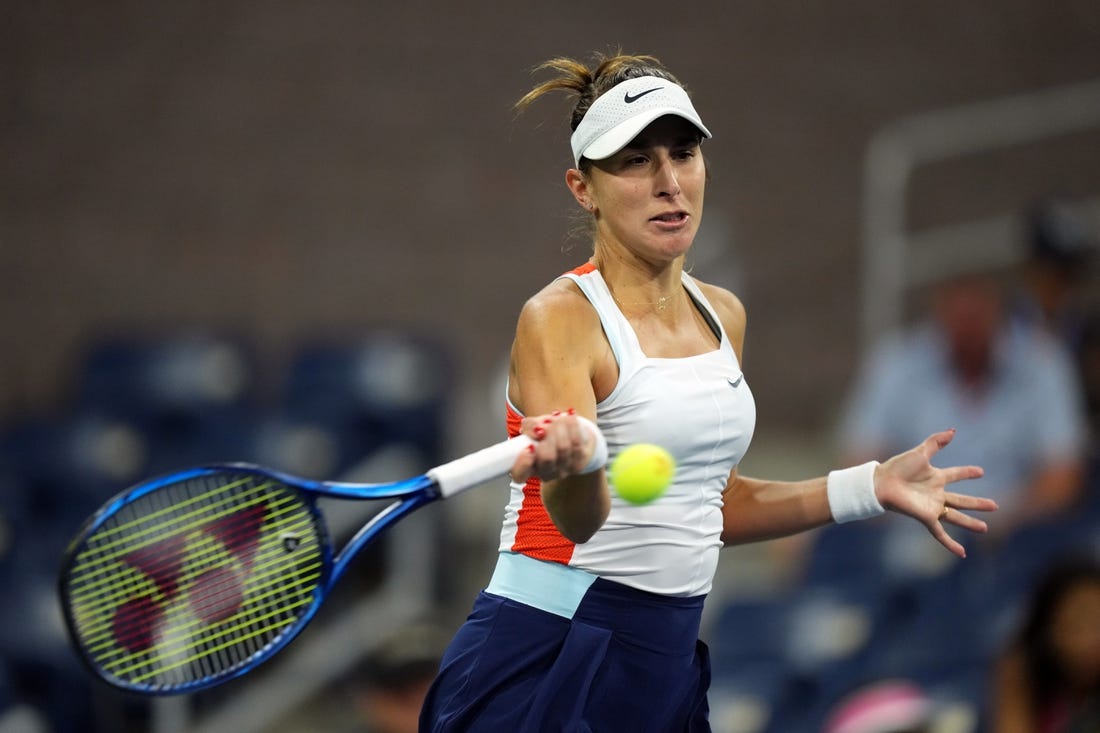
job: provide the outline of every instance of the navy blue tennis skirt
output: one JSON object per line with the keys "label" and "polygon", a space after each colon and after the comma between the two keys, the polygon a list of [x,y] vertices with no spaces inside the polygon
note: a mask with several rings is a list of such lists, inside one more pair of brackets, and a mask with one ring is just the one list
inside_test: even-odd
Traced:
{"label": "navy blue tennis skirt", "polygon": [[421,733],[463,732],[530,733],[547,731],[590,732],[710,733],[706,695],[710,679],[709,655],[698,635],[704,597],[673,598],[636,590],[600,577],[587,588],[570,618],[486,591],[479,594],[472,612],[446,651],[439,674],[427,696],[420,723]]}

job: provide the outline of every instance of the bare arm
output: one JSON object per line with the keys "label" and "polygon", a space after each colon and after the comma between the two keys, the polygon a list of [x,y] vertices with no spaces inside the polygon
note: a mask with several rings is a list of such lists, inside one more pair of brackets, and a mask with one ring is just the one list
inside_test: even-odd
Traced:
{"label": "bare arm", "polygon": [[556,281],[526,303],[519,318],[510,364],[509,395],[513,405],[528,417],[523,422],[522,431],[536,440],[535,450],[519,458],[511,473],[517,481],[536,474],[542,481],[542,500],[552,521],[565,538],[578,543],[586,542],[602,526],[610,510],[610,496],[604,470],[581,474],[576,473],[588,462],[592,452],[591,441],[569,411],[596,421],[596,399],[592,383],[595,360],[606,346],[597,314],[570,281]]}
{"label": "bare arm", "polygon": [[[946,487],[953,482],[982,476],[982,469],[972,466],[938,469],[931,465],[931,458],[954,437],[954,431],[945,431],[931,436],[919,445],[880,464],[874,471],[874,493],[881,506],[919,520],[939,542],[959,557],[965,554],[963,547],[945,532],[941,522],[948,522],[975,532],[987,532],[987,524],[966,514],[963,510],[992,511],[997,505],[990,500],[947,491]],[[724,494],[722,541],[728,545],[778,538],[810,530],[833,521],[827,493],[827,477],[795,482],[773,481],[744,477],[736,469],[730,474]],[[743,344],[747,320],[743,305],[731,292],[712,286],[704,286],[707,297],[714,304],[739,361],[743,363]]]}
{"label": "bare arm", "polygon": [[[981,467],[969,466],[937,468],[931,464],[932,457],[952,440],[955,432],[949,430],[934,434],[912,449],[893,457],[876,467],[874,473],[874,494],[882,507],[910,517],[922,523],[933,537],[954,554],[965,558],[965,549],[944,530],[943,523],[947,522],[974,532],[986,532],[988,528],[985,522],[969,515],[965,511],[994,511],[997,505],[991,500],[950,491],[946,488],[954,482],[981,477]],[[727,545],[785,536],[826,524],[833,519],[826,490],[826,477],[799,482],[774,482],[740,478],[735,471],[731,475],[724,497],[722,539]]]}
{"label": "bare arm", "polygon": [[727,545],[740,544],[788,536],[830,523],[831,517],[826,496],[826,482],[824,477],[796,482],[770,481],[740,476],[736,468],[730,476],[724,493],[722,542]]}

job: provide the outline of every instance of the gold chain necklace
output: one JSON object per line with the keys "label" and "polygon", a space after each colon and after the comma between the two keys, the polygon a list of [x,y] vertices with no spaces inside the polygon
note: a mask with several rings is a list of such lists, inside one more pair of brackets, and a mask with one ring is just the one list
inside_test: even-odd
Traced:
{"label": "gold chain necklace", "polygon": [[660,296],[656,301],[647,301],[625,302],[621,300],[612,293],[613,298],[620,307],[631,306],[653,306],[658,313],[664,312],[675,297],[675,293],[664,296]]}

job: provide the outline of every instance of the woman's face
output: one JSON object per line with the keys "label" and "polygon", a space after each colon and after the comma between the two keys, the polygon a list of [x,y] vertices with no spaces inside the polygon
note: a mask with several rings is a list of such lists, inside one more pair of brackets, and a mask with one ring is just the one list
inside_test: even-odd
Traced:
{"label": "woman's face", "polygon": [[1073,683],[1082,688],[1096,688],[1100,683],[1100,583],[1080,583],[1066,591],[1053,615],[1050,639],[1055,652]]}
{"label": "woman's face", "polygon": [[688,121],[676,116],[666,116],[657,119],[623,149],[610,158],[593,163],[588,178],[588,193],[595,205],[597,241],[605,246],[623,246],[644,259],[657,262],[668,261],[684,254],[689,248],[698,229],[702,214],[706,176],[705,164],[700,150],[698,130]]}

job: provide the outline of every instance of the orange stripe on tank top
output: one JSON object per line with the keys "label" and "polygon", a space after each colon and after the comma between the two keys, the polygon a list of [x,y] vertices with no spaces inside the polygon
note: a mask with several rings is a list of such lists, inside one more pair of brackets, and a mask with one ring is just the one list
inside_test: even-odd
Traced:
{"label": "orange stripe on tank top", "polygon": [[[561,534],[553,523],[541,499],[541,480],[533,476],[526,483],[523,489],[524,497],[517,518],[517,526],[515,539],[510,549],[536,559],[555,562],[568,565],[576,545]],[[519,434],[522,418],[509,403],[506,407],[507,430],[510,437],[514,437]]]}

